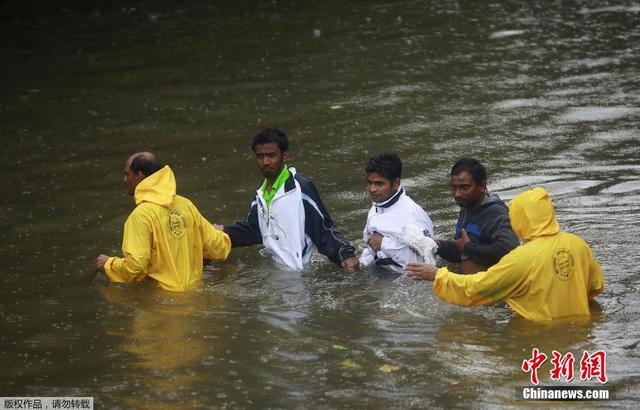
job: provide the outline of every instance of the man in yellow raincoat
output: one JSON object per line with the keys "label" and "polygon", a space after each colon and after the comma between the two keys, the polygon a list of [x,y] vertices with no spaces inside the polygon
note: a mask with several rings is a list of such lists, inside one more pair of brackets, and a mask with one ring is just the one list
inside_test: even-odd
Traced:
{"label": "man in yellow raincoat", "polygon": [[547,321],[566,317],[590,315],[589,300],[604,289],[604,276],[587,243],[576,235],[560,231],[550,196],[544,188],[535,188],[515,196],[509,206],[509,215],[513,229],[524,243],[510,252],[488,270],[470,275],[458,275],[446,269],[424,264],[409,264],[406,268],[407,274],[414,279],[433,281],[433,292],[440,298],[452,304],[467,306],[492,303],[504,299],[516,313],[530,320]]}
{"label": "man in yellow raincoat", "polygon": [[175,177],[169,166],[162,167],[156,156],[149,152],[140,152],[129,157],[125,164],[124,175],[124,183],[130,195],[134,197],[136,207],[125,222],[122,247],[124,258],[101,255],[97,257],[95,266],[97,271],[103,270],[113,282],[135,282],[143,280],[147,276],[155,280],[164,289],[171,291],[184,291],[202,279],[203,259],[225,260],[231,250],[231,243],[227,234],[217,229],[202,216],[191,201],[177,194]]}

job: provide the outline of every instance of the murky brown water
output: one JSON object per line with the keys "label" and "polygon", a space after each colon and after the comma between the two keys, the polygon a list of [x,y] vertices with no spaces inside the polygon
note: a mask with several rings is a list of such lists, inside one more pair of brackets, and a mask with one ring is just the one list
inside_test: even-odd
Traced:
{"label": "murky brown water", "polygon": [[[640,196],[640,87],[640,2],[606,1],[555,2],[395,2],[207,2],[177,6],[158,1],[137,6],[58,3],[47,7],[0,5],[2,48],[0,63],[1,207],[0,389],[3,396],[94,396],[97,408],[390,408],[544,406],[515,400],[515,388],[530,383],[520,366],[536,346],[546,354],[606,350],[611,401],[585,405],[634,408],[640,392],[638,228]],[[517,319],[505,305],[466,309],[449,306],[433,297],[429,285],[376,273],[344,274],[321,257],[301,275],[281,271],[254,248],[234,251],[229,261],[207,271],[203,288],[180,296],[146,286],[113,286],[90,272],[97,253],[119,253],[123,221],[134,206],[121,184],[121,166],[130,152],[150,148],[175,169],[180,192],[193,200],[211,221],[225,223],[244,216],[259,178],[248,144],[253,134],[266,125],[282,127],[291,137],[291,163],[316,182],[334,219],[350,239],[358,243],[369,205],[362,168],[369,154],[395,149],[405,161],[405,183],[412,197],[429,212],[441,237],[451,236],[458,211],[447,190],[447,171],[458,156],[471,155],[484,160],[491,174],[490,187],[507,199],[530,186],[543,185],[553,194],[562,227],[587,239],[606,273],[606,290],[598,299],[602,311],[593,322],[542,326]],[[389,374],[379,369],[386,364],[400,368]]]}

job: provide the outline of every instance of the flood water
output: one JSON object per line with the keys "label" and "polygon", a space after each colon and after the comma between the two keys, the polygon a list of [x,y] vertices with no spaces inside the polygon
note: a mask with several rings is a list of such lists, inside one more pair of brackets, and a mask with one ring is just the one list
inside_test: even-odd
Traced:
{"label": "flood water", "polygon": [[[4,396],[93,396],[97,408],[421,408],[524,406],[635,407],[640,393],[640,278],[638,264],[640,229],[640,1],[513,1],[281,1],[226,2],[82,2],[54,1],[38,6],[12,1],[1,4],[0,115],[1,156],[0,259],[0,393]],[[476,156],[490,171],[489,187],[507,199],[532,186],[544,186],[552,193],[562,228],[586,238],[605,273],[606,287],[593,320],[544,326],[518,319],[505,304],[473,308],[449,306],[432,295],[430,283],[416,283],[379,272],[344,273],[320,255],[304,273],[283,272],[255,248],[234,250],[227,261],[206,269],[203,287],[184,294],[169,293],[147,285],[113,285],[91,271],[98,253],[119,254],[123,224],[134,205],[122,184],[122,167],[129,153],[151,149],[175,170],[179,192],[193,200],[210,222],[229,223],[244,216],[260,179],[249,146],[252,135],[265,126],[280,126],[291,137],[290,164],[314,180],[337,225],[359,248],[369,202],[363,168],[369,155],[385,150],[396,150],[404,160],[404,183],[410,195],[430,213],[440,238],[451,238],[458,210],[448,191],[448,170],[459,156]],[[515,388],[531,384],[520,367],[535,346],[550,357],[552,350],[576,355],[576,387],[600,383],[579,381],[579,358],[583,351],[605,350],[610,401],[596,402],[526,402],[515,399]],[[542,385],[562,385],[549,379],[550,363],[541,368]]]}

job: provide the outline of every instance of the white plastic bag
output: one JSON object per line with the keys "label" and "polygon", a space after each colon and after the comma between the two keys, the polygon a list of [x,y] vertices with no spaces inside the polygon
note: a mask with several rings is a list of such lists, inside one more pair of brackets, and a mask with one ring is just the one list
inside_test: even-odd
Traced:
{"label": "white plastic bag", "polygon": [[402,229],[400,236],[400,241],[418,251],[421,256],[423,256],[425,263],[432,265],[436,265],[435,256],[438,247],[436,242],[430,237],[425,235],[425,233],[417,226],[413,224],[407,224]]}

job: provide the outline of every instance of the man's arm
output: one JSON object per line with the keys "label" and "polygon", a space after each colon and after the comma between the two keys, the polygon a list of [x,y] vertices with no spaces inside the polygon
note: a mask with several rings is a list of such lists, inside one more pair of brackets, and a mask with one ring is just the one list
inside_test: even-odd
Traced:
{"label": "man's arm", "polygon": [[433,293],[440,298],[449,303],[462,306],[468,306],[492,303],[520,293],[526,287],[526,281],[529,279],[525,273],[527,268],[526,262],[520,258],[507,256],[488,270],[468,275],[462,275],[451,272],[446,268],[438,269],[434,266],[423,264],[408,264],[406,270],[409,276],[415,279],[433,281]]}
{"label": "man's arm", "polygon": [[482,244],[472,241],[465,244],[462,252],[475,262],[483,266],[491,266],[498,262],[501,258],[515,248],[520,244],[519,240],[512,229],[508,215],[503,214],[495,216],[495,223],[491,232],[491,243],[487,244]]}
{"label": "man's arm", "polygon": [[417,224],[423,231],[423,233],[428,234],[431,238],[435,240],[436,238],[433,222],[429,216],[423,208],[416,204],[413,214],[414,216],[416,226]]}
{"label": "man's arm", "polygon": [[203,250],[203,257],[207,259],[220,260],[225,260],[229,255],[231,248],[231,241],[228,234],[216,228],[196,210],[201,233]]}
{"label": "man's arm", "polygon": [[237,221],[231,225],[224,226],[224,231],[230,238],[232,247],[238,247],[249,246],[263,243],[258,221],[258,215],[257,198],[251,205],[250,211],[246,218],[242,221]]}
{"label": "man's arm", "polygon": [[464,228],[460,230],[460,238],[452,241],[460,255],[460,273],[465,274],[469,274],[476,273],[487,270],[488,266],[484,266],[479,264],[465,254],[463,258],[464,249],[465,245],[471,242],[471,240]]}
{"label": "man's arm", "polygon": [[311,238],[320,253],[326,256],[334,263],[346,269],[355,269],[359,263],[355,255],[355,249],[345,238],[343,234],[339,231],[329,215],[324,205],[314,184],[305,178],[298,179],[302,189],[303,204],[305,212],[305,231]]}
{"label": "man's arm", "polygon": [[588,251],[590,259],[589,275],[590,281],[590,287],[588,297],[592,299],[604,290],[605,282],[603,272],[599,264],[593,256],[592,251],[585,242],[585,244],[588,248]]}
{"label": "man's arm", "polygon": [[[438,247],[437,254],[442,258],[450,262],[459,263],[461,262],[461,254],[457,246],[455,241],[437,240]],[[459,230],[462,223],[462,210],[460,210],[456,224],[456,231]]]}
{"label": "man's arm", "polygon": [[444,259],[450,262],[459,263],[461,262],[461,256],[458,250],[454,241],[444,241],[441,240],[437,241],[438,245],[438,249],[437,254]]}
{"label": "man's arm", "polygon": [[[102,267],[109,278],[115,282],[123,282],[127,283],[142,280],[147,274],[147,270],[150,258],[151,238],[151,226],[146,220],[142,212],[136,208],[125,222],[122,247],[123,257],[108,257],[105,262],[103,254],[98,259],[104,263]],[[97,263],[95,268],[99,268]]]}

